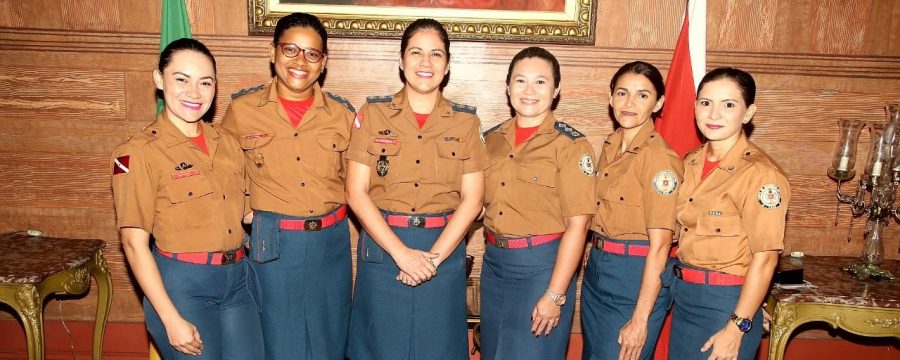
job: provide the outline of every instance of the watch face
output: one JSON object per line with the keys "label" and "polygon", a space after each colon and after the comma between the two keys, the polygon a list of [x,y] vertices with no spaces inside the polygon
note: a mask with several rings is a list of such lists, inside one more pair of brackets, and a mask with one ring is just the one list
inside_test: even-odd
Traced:
{"label": "watch face", "polygon": [[745,333],[749,331],[750,330],[752,326],[752,322],[750,320],[746,319],[740,319],[742,320],[736,323],[740,331]]}

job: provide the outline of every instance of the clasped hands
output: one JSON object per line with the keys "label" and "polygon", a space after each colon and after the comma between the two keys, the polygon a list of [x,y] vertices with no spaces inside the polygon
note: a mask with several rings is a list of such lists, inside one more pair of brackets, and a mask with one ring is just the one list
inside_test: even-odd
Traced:
{"label": "clasped hands", "polygon": [[427,281],[436,276],[439,263],[434,262],[439,256],[439,254],[408,248],[407,248],[393,258],[400,271],[395,279],[409,286],[416,286]]}

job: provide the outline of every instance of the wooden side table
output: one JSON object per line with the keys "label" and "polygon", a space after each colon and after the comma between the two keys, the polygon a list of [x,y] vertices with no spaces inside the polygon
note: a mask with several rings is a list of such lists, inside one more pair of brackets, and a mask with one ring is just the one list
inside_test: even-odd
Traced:
{"label": "wooden side table", "polygon": [[90,287],[90,275],[97,283],[99,292],[93,339],[93,359],[100,360],[102,353],[102,341],[112,297],[111,281],[106,262],[102,254],[105,243],[100,240],[67,239],[29,236],[20,234],[0,235],[0,301],[11,306],[22,319],[26,335],[29,359],[36,360],[44,360],[43,323],[43,307],[45,299],[50,295],[78,295],[86,293]]}
{"label": "wooden side table", "polygon": [[[800,260],[787,257],[780,258],[779,266],[785,269],[802,265],[805,279],[817,287],[794,290],[772,289],[767,300],[767,310],[773,316],[768,360],[782,360],[786,345],[791,333],[799,326],[805,323],[821,321],[831,324],[835,329],[841,328],[858,335],[869,337],[894,337],[900,339],[900,282],[894,281],[868,282],[858,280],[842,272],[842,268],[852,263],[859,262],[859,258],[806,256]],[[900,261],[886,260],[882,267],[896,274]]]}

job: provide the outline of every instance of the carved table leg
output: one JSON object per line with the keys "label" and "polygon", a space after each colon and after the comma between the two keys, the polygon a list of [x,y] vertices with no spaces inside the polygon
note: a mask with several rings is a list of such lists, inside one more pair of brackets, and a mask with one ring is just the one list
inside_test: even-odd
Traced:
{"label": "carved table leg", "polygon": [[100,360],[102,356],[102,347],[104,334],[112,298],[112,291],[111,280],[106,261],[102,253],[98,248],[87,265],[88,270],[97,283],[98,289],[98,299],[93,338],[93,360]]}
{"label": "carved table leg", "polygon": [[44,360],[44,350],[42,320],[42,299],[38,290],[33,284],[24,284],[17,287],[15,295],[15,302],[11,304],[21,317],[25,329],[29,358],[32,360]]}
{"label": "carved table leg", "polygon": [[776,303],[771,327],[768,360],[782,360],[786,346],[792,332],[799,324],[795,323],[796,317],[794,304]]}

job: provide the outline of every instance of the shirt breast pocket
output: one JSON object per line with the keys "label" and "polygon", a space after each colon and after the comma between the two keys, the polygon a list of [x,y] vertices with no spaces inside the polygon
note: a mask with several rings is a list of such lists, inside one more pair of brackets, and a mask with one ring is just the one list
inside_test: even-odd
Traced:
{"label": "shirt breast pocket", "polygon": [[183,203],[209,195],[213,193],[213,189],[212,185],[204,175],[199,174],[191,176],[179,178],[171,181],[166,186],[166,192],[169,202],[174,205]]}
{"label": "shirt breast pocket", "polygon": [[734,240],[741,235],[742,231],[741,217],[737,214],[729,215],[716,215],[700,214],[697,219],[696,242],[696,249],[697,255],[707,261],[714,262],[719,261],[739,245]]}
{"label": "shirt breast pocket", "polygon": [[276,153],[270,149],[270,145],[274,139],[274,136],[267,134],[251,134],[241,137],[240,142],[240,146],[247,158],[247,163],[257,168],[263,169],[268,164],[272,164],[278,161],[273,158],[276,154]]}
{"label": "shirt breast pocket", "polygon": [[465,143],[458,141],[447,141],[439,139],[436,146],[435,177],[438,182],[449,182],[455,184],[460,182],[463,169],[462,161],[470,157],[466,149]]}
{"label": "shirt breast pocket", "polygon": [[315,161],[315,170],[318,175],[324,177],[336,177],[341,167],[342,157],[342,153],[347,150],[349,144],[349,140],[338,134],[332,135],[318,136],[317,139],[319,146],[323,151],[324,158]]}
{"label": "shirt breast pocket", "polygon": [[558,196],[556,196],[557,176],[557,170],[555,167],[536,165],[521,165],[516,173],[516,178],[523,189],[517,203],[521,204],[524,208],[541,210],[554,209],[559,209],[560,207]]}
{"label": "shirt breast pocket", "polygon": [[395,179],[399,179],[401,167],[400,158],[401,143],[395,138],[373,138],[367,148],[367,152],[370,154],[372,159],[369,165],[371,167],[375,177]]}
{"label": "shirt breast pocket", "polygon": [[642,233],[646,231],[646,222],[644,218],[643,203],[638,191],[631,189],[611,188],[604,194],[602,194],[601,199],[608,208],[610,213],[605,215],[610,217],[608,221],[621,231],[628,232],[640,232]]}

